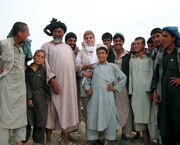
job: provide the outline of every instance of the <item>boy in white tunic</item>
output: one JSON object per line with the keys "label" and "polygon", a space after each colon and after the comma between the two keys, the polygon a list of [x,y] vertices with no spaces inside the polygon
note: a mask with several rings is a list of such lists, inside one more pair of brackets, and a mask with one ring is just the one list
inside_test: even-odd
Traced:
{"label": "boy in white tunic", "polygon": [[112,141],[116,139],[116,129],[118,128],[119,124],[118,125],[117,111],[115,103],[114,95],[114,91],[121,91],[122,87],[125,85],[126,81],[126,77],[123,73],[118,67],[111,63],[108,63],[106,60],[108,53],[107,47],[101,46],[97,49],[97,55],[99,62],[99,63],[94,66],[94,71],[93,75],[92,80],[90,80],[86,79],[85,82],[84,86],[86,91],[89,95],[92,95],[88,104],[87,109],[87,140],[88,140],[90,144],[94,141],[98,139],[98,131],[103,131],[105,134],[105,141],[104,145],[108,145],[110,140],[111,141]]}
{"label": "boy in white tunic", "polygon": [[[134,118],[135,130],[138,131],[142,131],[143,133],[144,140],[145,144],[148,144],[148,137],[147,133],[149,128],[150,128],[150,124],[152,126],[155,120],[155,119],[152,114],[153,113],[152,108],[152,104],[150,100],[150,88],[153,72],[153,61],[149,56],[148,58],[144,50],[145,46],[145,39],[142,37],[137,37],[134,42],[134,48],[136,52],[136,56],[131,58],[129,66],[130,66],[129,75],[129,92],[132,96],[132,103],[131,101]],[[151,137],[151,133],[150,131],[150,135]]]}

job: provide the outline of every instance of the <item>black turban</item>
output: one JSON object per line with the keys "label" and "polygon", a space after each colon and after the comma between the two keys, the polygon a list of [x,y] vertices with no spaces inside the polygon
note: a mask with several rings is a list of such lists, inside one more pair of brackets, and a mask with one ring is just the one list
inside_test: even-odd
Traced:
{"label": "black turban", "polygon": [[58,28],[62,28],[64,31],[65,34],[67,30],[67,29],[66,25],[60,21],[57,21],[57,19],[53,18],[50,23],[50,24],[45,27],[43,31],[49,36],[50,36],[54,35],[52,33],[54,29]]}

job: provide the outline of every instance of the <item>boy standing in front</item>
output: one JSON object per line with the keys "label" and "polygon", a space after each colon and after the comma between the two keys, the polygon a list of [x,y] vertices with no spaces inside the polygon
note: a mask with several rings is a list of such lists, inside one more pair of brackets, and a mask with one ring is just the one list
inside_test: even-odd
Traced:
{"label": "boy standing in front", "polygon": [[119,126],[118,122],[117,111],[115,103],[114,92],[117,91],[121,91],[122,87],[125,85],[126,81],[126,77],[123,73],[118,67],[113,64],[106,61],[108,53],[108,49],[104,46],[100,46],[97,50],[97,55],[99,62],[94,66],[94,70],[92,80],[85,79],[84,87],[87,93],[92,96],[89,101],[87,108],[87,139],[89,144],[93,144],[94,140],[98,140],[98,133],[99,131],[104,132],[105,136],[105,140],[104,145],[109,145],[109,141],[112,141],[116,139],[116,130]]}

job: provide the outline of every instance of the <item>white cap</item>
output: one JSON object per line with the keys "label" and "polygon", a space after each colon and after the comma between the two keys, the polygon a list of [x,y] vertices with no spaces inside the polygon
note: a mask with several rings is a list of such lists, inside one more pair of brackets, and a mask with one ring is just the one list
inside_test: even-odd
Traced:
{"label": "white cap", "polygon": [[96,49],[97,49],[101,47],[105,47],[107,50],[107,46],[103,44],[98,44],[96,45]]}

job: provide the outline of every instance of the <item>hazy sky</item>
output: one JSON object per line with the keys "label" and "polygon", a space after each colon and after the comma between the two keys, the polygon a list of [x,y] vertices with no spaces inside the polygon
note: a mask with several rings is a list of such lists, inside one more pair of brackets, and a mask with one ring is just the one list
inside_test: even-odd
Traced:
{"label": "hazy sky", "polygon": [[87,30],[92,30],[95,34],[96,39],[96,43],[102,43],[101,39],[101,35],[105,32],[109,32],[113,34],[113,35],[117,32],[121,32],[125,37],[125,41],[124,48],[129,50],[131,42],[133,41],[135,37],[142,36],[147,40],[149,38],[151,30],[156,27],[174,26],[178,26],[180,30],[180,0],[0,0],[0,40],[5,39],[10,30],[15,22],[20,21],[27,23],[30,29],[30,37],[29,37],[32,41],[32,48],[33,52],[37,49],[39,49],[43,43],[52,39],[43,32],[44,27],[50,22],[53,17],[63,22],[67,25],[67,32],[71,31],[76,33],[78,37],[78,45],[80,45],[83,39],[83,33]]}

